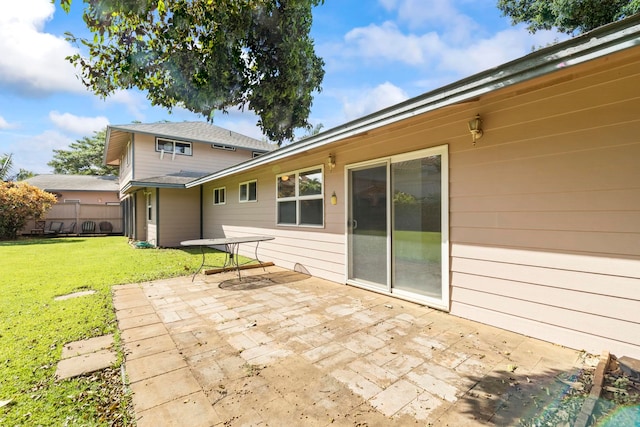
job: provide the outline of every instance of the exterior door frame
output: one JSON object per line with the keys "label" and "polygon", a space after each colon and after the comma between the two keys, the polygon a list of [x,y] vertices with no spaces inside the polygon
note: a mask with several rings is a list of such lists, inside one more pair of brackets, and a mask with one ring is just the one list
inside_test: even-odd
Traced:
{"label": "exterior door frame", "polygon": [[[345,165],[345,199],[347,203],[345,211],[345,283],[426,305],[446,311],[450,311],[450,253],[449,230],[449,171],[448,144],[429,148]],[[391,233],[393,220],[391,206],[392,202],[391,193],[392,189],[391,174],[392,163],[432,156],[439,155],[441,160],[441,298],[437,299],[414,293],[393,288],[392,275],[393,262]],[[352,198],[350,183],[351,179],[350,174],[351,170],[377,166],[376,165],[386,164],[387,194],[387,234],[386,238],[387,260],[386,288],[356,281],[350,278],[351,266],[352,259],[351,254],[350,218]]]}

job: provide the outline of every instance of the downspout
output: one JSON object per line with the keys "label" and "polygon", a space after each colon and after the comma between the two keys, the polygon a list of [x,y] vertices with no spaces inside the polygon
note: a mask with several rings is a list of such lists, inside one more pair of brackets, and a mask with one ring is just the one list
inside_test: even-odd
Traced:
{"label": "downspout", "polygon": [[155,235],[156,241],[156,247],[160,247],[160,193],[160,188],[156,186],[156,237]]}

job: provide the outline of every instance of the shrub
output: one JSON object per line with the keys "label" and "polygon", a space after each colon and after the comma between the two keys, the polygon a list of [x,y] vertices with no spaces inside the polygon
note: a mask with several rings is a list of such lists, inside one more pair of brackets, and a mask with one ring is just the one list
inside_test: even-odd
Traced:
{"label": "shrub", "polygon": [[29,184],[21,182],[0,182],[0,239],[5,240],[11,240],[16,239],[18,231],[24,227],[28,219],[34,218],[38,219],[44,217],[45,213],[56,203],[56,196]]}

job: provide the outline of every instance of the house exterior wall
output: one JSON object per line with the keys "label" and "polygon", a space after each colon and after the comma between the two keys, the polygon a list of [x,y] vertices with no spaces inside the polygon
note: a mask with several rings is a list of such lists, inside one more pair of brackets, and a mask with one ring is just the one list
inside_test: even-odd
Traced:
{"label": "house exterior wall", "polygon": [[[332,206],[329,200],[332,191],[336,191],[339,201],[343,190],[342,173],[337,166],[332,172],[324,171],[325,211],[325,224],[324,228],[310,227],[276,226],[276,202],[275,175],[308,167],[322,166],[327,159],[324,152],[307,155],[302,159],[293,159],[279,164],[273,168],[260,169],[254,173],[241,174],[229,179],[218,181],[214,184],[203,186],[203,233],[205,238],[255,235],[260,234],[277,236],[277,245],[270,241],[260,243],[258,255],[268,252],[268,260],[289,269],[302,269],[313,275],[338,282],[344,282],[344,212],[340,206]],[[257,179],[257,202],[239,203],[239,183]],[[226,187],[226,205],[213,206],[213,190],[219,187]],[[253,248],[243,244],[241,248],[248,255],[253,256]]]}
{"label": "house exterior wall", "polygon": [[161,153],[156,150],[156,139],[153,135],[141,134],[136,134],[134,148],[135,169],[131,179],[136,180],[182,171],[192,171],[213,172],[252,158],[252,151],[240,149],[233,151],[217,149],[212,148],[210,144],[192,142],[192,155],[182,155],[166,153],[161,157]]}
{"label": "house exterior wall", "polygon": [[185,240],[196,239],[200,238],[200,187],[188,189],[166,189],[162,188],[158,190],[160,194],[159,213],[158,217],[159,227],[157,246],[166,247],[176,247],[180,246],[180,242]]}
{"label": "house exterior wall", "polygon": [[[337,282],[345,282],[345,165],[445,144],[449,147],[450,180],[449,185],[450,217],[451,293],[450,310],[452,314],[597,354],[605,348],[620,356],[640,357],[640,168],[637,161],[640,157],[640,84],[640,49],[634,49],[558,71],[541,78],[488,94],[472,102],[455,105],[397,123],[273,164],[204,185],[204,237],[268,234],[277,238],[260,245],[260,258]],[[332,171],[325,170],[325,226],[321,228],[276,226],[275,179],[276,174],[325,163],[328,153],[336,154],[337,167]],[[238,204],[238,183],[252,179],[258,179],[258,202]],[[483,120],[484,135],[474,148],[466,124],[478,112]],[[223,186],[227,188],[227,204],[213,207],[212,189]],[[331,206],[328,199],[335,190],[339,204]]]}
{"label": "house exterior wall", "polygon": [[55,193],[59,194],[58,203],[65,203],[65,200],[79,200],[80,203],[85,204],[94,204],[117,203],[120,201],[117,192],[103,191],[71,191],[68,190],[64,191],[56,191]]}
{"label": "house exterior wall", "polygon": [[148,237],[146,202],[146,197],[143,193],[143,191],[137,191],[135,194],[135,215],[134,222],[135,226],[133,239],[140,241],[148,241]]}
{"label": "house exterior wall", "polygon": [[640,355],[640,169],[637,164],[640,153],[639,119],[640,103],[640,62],[628,52],[579,67],[589,74],[569,70],[557,74],[548,82],[526,85],[516,92],[497,92],[482,99],[479,106],[487,131],[476,151],[451,150],[452,313],[576,348],[597,352],[606,349],[618,355]]}

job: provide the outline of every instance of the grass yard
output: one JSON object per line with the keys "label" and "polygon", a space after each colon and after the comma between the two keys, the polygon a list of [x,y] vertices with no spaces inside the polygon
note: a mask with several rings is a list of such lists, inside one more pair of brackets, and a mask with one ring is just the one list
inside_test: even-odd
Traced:
{"label": "grass yard", "polygon": [[442,249],[441,236],[441,232],[407,231],[393,231],[393,244],[395,257],[401,259],[420,261],[425,260],[431,262],[440,262]]}
{"label": "grass yard", "polygon": [[[73,426],[128,425],[133,423],[128,414],[128,398],[123,399],[123,388],[117,380],[118,391],[104,385],[103,377],[95,375],[57,382],[53,377],[65,343],[115,332],[118,344],[117,328],[112,302],[111,286],[119,284],[133,283],[190,274],[200,265],[201,257],[199,249],[135,249],[130,246],[125,237],[33,239],[0,243],[0,360],[0,426],[65,425]],[[95,290],[96,294],[55,302],[53,298],[81,290]],[[224,254],[207,255],[207,260],[222,264]],[[116,366],[111,376],[120,376]]]}

